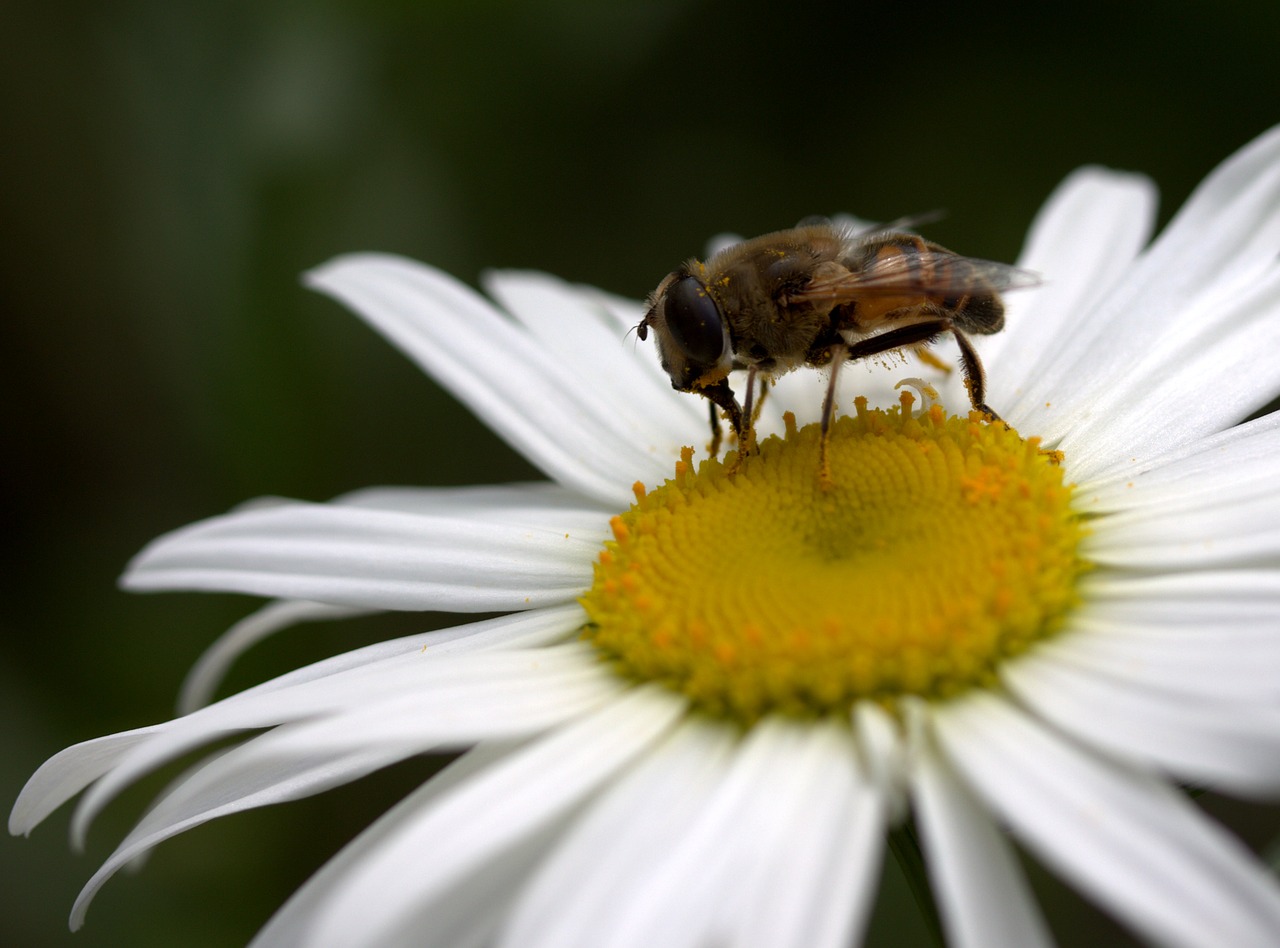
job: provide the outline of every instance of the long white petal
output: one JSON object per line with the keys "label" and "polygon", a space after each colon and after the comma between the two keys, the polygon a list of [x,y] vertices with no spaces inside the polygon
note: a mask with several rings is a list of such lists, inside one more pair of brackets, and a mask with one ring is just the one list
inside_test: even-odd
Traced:
{"label": "long white petal", "polygon": [[639,689],[610,706],[527,747],[440,798],[350,870],[314,923],[328,943],[354,946],[383,944],[383,935],[397,932],[406,918],[422,911],[454,884],[482,866],[501,859],[502,853],[559,819],[663,735],[682,713],[683,704],[665,691]]}
{"label": "long white petal", "polygon": [[1280,451],[1280,412],[1276,412],[1142,460],[1127,458],[1076,489],[1079,506],[1091,513],[1118,512],[1205,499],[1217,499],[1230,503],[1236,498],[1268,493],[1274,479],[1274,459]]}
{"label": "long white petal", "polygon": [[576,603],[526,611],[380,642],[354,650],[299,668],[224,699],[224,703],[240,701],[251,695],[288,687],[385,662],[406,655],[415,655],[434,661],[453,655],[498,649],[527,649],[556,643],[568,638],[583,626],[585,615]]}
{"label": "long white petal", "polygon": [[[1072,333],[1060,339],[1052,360],[1042,365],[1025,390],[1026,404],[1059,406],[1036,433],[1065,450],[1083,478],[1123,457],[1145,456],[1167,449],[1171,433],[1162,429],[1149,433],[1148,420],[1130,409],[1148,402],[1149,389],[1177,375],[1198,392],[1174,413],[1179,428],[1171,435],[1186,443],[1225,426],[1221,415],[1231,397],[1259,398],[1276,382],[1273,376],[1235,379],[1228,393],[1205,393],[1195,373],[1204,366],[1218,371],[1230,361],[1214,348],[1200,354],[1191,341],[1209,330],[1239,359],[1264,350],[1253,331],[1241,332],[1220,309],[1197,305],[1256,293],[1269,300],[1272,289],[1264,286],[1280,248],[1280,131],[1277,127],[1227,160],[1206,179],[1163,233],[1100,305],[1081,313]],[[1267,333],[1274,319],[1258,324]]]}
{"label": "long white petal", "polygon": [[898,721],[880,706],[868,701],[860,701],[854,706],[851,719],[861,752],[866,777],[885,801],[887,825],[896,826],[906,817],[908,810],[907,787],[909,772],[909,753]]}
{"label": "long white petal", "polygon": [[1028,417],[1042,418],[1046,405],[1027,405],[1020,396],[1044,370],[1042,363],[1057,357],[1057,339],[1072,332],[1081,314],[1098,303],[1127,270],[1152,233],[1157,196],[1148,178],[1088,166],[1072,173],[1055,189],[1033,223],[1017,265],[1043,275],[1044,285],[1033,290],[1010,293],[1006,300],[1007,312],[1006,329],[982,342],[982,356],[988,368],[989,400],[1005,416],[1016,423]]}
{"label": "long white petal", "polygon": [[[1191,286],[1213,277],[1246,275],[1275,260],[1276,239],[1280,238],[1280,194],[1280,126],[1275,126],[1252,140],[1217,166],[1198,186],[1163,231],[1152,255],[1159,257],[1161,278],[1173,269],[1166,264],[1175,261],[1188,263],[1189,272],[1173,273],[1181,284]],[[1218,228],[1241,239],[1238,244],[1206,246],[1206,233]]]}
{"label": "long white petal", "polygon": [[584,714],[618,693],[621,683],[585,655],[579,673],[567,668],[556,678],[540,675],[525,679],[494,676],[484,681],[448,681],[422,692],[369,704],[320,720],[278,728],[229,751],[182,777],[128,836],[84,888],[72,912],[73,926],[78,927],[93,896],[118,869],[168,838],[220,816],[318,793],[420,752],[462,749],[484,740],[524,738],[542,732]]}
{"label": "long white petal", "polygon": [[[287,689],[324,678],[337,678],[371,666],[379,666],[403,656],[417,656],[431,663],[456,654],[511,648],[536,648],[564,639],[580,627],[584,617],[580,607],[575,604],[497,618],[375,644],[314,663],[224,699],[219,705],[224,709],[272,691]],[[66,801],[118,765],[123,756],[141,745],[153,742],[158,735],[189,727],[193,715],[160,724],[87,741],[66,749],[44,763],[29,780],[15,804],[10,821],[11,832],[25,834]],[[212,717],[194,718],[202,728],[214,726]]]}
{"label": "long white petal", "polygon": [[911,792],[930,880],[950,945],[959,948],[1031,948],[1054,944],[1010,844],[975,798],[935,748],[926,711],[916,704],[917,753],[911,772]]}
{"label": "long white petal", "polygon": [[549,653],[547,662],[514,663],[510,670],[491,660],[480,664],[493,666],[487,679],[471,673],[473,662],[460,662],[455,674],[424,688],[342,708],[330,715],[295,725],[288,730],[288,746],[312,752],[342,754],[368,747],[398,747],[406,754],[457,748],[490,739],[520,736],[545,729],[614,699],[625,684],[598,661],[596,656],[585,644],[568,650],[563,661],[559,655]]}
{"label": "long white petal", "polygon": [[373,665],[407,655],[417,655],[430,661],[470,652],[506,649],[531,649],[560,642],[570,637],[582,627],[586,617],[580,606],[576,603],[531,610],[375,643],[299,668],[224,699],[224,703],[241,700],[250,695],[287,687]]}
{"label": "long white petal", "polygon": [[527,482],[521,483],[443,487],[385,486],[359,489],[335,498],[334,504],[415,514],[465,516],[492,522],[552,528],[563,523],[567,513],[570,523],[594,514],[608,516],[617,512],[616,508],[600,505],[578,493],[553,482]]}
{"label": "long white petal", "polygon": [[1268,567],[1280,563],[1280,498],[1264,494],[1247,497],[1237,492],[1237,496],[1209,496],[1168,503],[1166,510],[1148,508],[1116,513],[1098,522],[1094,532],[1081,543],[1081,555],[1090,562],[1134,570],[1160,570]]}
{"label": "long white petal", "polygon": [[576,376],[574,368],[548,353],[531,333],[504,316],[480,296],[451,277],[423,265],[389,255],[363,254],[340,257],[306,275],[307,284],[348,304],[471,409],[493,429],[553,479],[605,504],[626,506],[632,482],[658,483],[667,475],[669,443],[648,444],[618,423]]}
{"label": "long white petal", "polygon": [[407,796],[331,859],[303,884],[273,916],[251,943],[256,948],[306,948],[325,943],[316,928],[316,918],[328,905],[351,871],[389,840],[394,840],[405,826],[411,825],[423,811],[461,784],[486,771],[514,751],[509,742],[489,742],[468,751]]}
{"label": "long white petal", "polygon": [[1152,940],[1174,946],[1264,945],[1272,942],[1280,928],[1280,886],[1243,846],[1165,782],[1089,754],[1033,722],[1025,713],[984,692],[938,707],[935,716],[937,734],[951,763],[1033,852],[1110,912]]}
{"label": "long white petal", "polygon": [[8,827],[12,835],[27,835],[50,814],[93,782],[112,770],[129,752],[146,743],[163,730],[164,725],[155,725],[93,739],[67,748],[48,760],[30,777],[17,798],[10,815]]}
{"label": "long white petal", "polygon": [[1081,597],[1092,608],[1105,608],[1110,615],[1130,614],[1140,619],[1149,618],[1157,608],[1166,620],[1194,622],[1230,615],[1254,616],[1259,604],[1269,608],[1280,594],[1280,570],[1255,569],[1205,570],[1180,574],[1164,573],[1138,575],[1107,571],[1096,571],[1085,575],[1080,582]]}
{"label": "long white petal", "polygon": [[[637,339],[620,330],[597,299],[557,278],[543,273],[523,271],[490,271],[483,276],[483,287],[553,354],[579,371],[581,384],[589,388],[613,416],[643,441],[659,444],[664,440],[678,447],[680,437],[700,436],[707,417],[698,400],[677,397],[660,365],[651,339],[647,346],[640,346]],[[674,463],[679,453],[673,453],[669,462]]]}
{"label": "long white petal", "polygon": [[304,622],[336,620],[369,614],[367,610],[301,601],[287,600],[270,603],[232,626],[203,653],[188,673],[180,691],[178,706],[180,715],[189,713],[209,703],[222,679],[235,660],[254,645],[280,630]]}
{"label": "long white petal", "polygon": [[691,826],[660,865],[637,879],[626,900],[617,905],[611,927],[611,948],[645,948],[652,945],[687,948],[727,941],[725,915],[741,904],[736,897],[735,872],[740,869],[738,835],[746,830],[751,797],[779,766],[782,749],[790,737],[769,720],[756,725],[747,735],[715,787],[707,797]]}
{"label": "long white petal", "polygon": [[[1161,328],[1157,343],[1115,386],[1092,401],[1087,409],[1096,423],[1073,428],[1058,445],[1082,472],[1092,471],[1135,456],[1143,457],[1189,443],[1229,426],[1269,403],[1280,391],[1280,368],[1270,356],[1280,345],[1280,268],[1278,264],[1267,272],[1248,277],[1243,284],[1212,288],[1180,308],[1178,325]],[[1280,255],[1280,237],[1275,252]]]}
{"label": "long white petal", "polygon": [[490,948],[502,924],[504,908],[510,905],[522,885],[544,859],[571,816],[561,816],[508,843],[500,857],[490,860],[475,871],[452,880],[433,898],[423,900],[409,907],[401,917],[379,937],[375,948]]}
{"label": "long white petal", "polygon": [[648,876],[661,871],[662,863],[683,839],[729,765],[737,737],[732,728],[693,718],[683,724],[607,791],[567,833],[518,899],[499,942],[506,948],[593,948],[604,940],[616,921],[619,907]]}
{"label": "long white petal", "polygon": [[286,687],[235,696],[168,723],[163,731],[128,753],[83,796],[72,823],[73,838],[82,838],[88,826],[103,806],[126,786],[167,761],[215,739],[248,730],[279,725],[407,694],[423,694],[435,689],[493,686],[495,682],[524,680],[541,675],[553,683],[565,673],[578,674],[583,668],[582,645],[572,645],[522,651],[508,650],[467,654],[443,662],[407,656]]}
{"label": "long white petal", "polygon": [[[271,770],[260,770],[254,783],[239,782],[231,799],[219,799],[214,793],[203,799],[180,784],[177,796],[167,797],[140,822],[83,887],[72,908],[69,925],[73,931],[81,928],[93,899],[114,874],[164,840],[212,819],[244,810],[303,798],[358,779],[404,756],[380,749],[353,753],[340,757],[328,755],[281,761]],[[203,765],[190,780],[211,771],[237,751],[232,750]],[[178,795],[192,812],[178,812]]]}
{"label": "long white petal", "polygon": [[131,562],[122,583],[133,590],[212,589],[322,602],[359,608],[461,611],[495,611],[526,608],[571,600],[591,584],[591,562],[607,532],[606,519],[594,513],[564,517],[564,526],[554,529],[481,522],[465,516],[427,515],[329,505],[299,503],[223,515],[182,528],[152,542]]}
{"label": "long white petal", "polygon": [[[1217,701],[1132,684],[1095,669],[1083,670],[1050,654],[1032,653],[1005,665],[1001,676],[1013,693],[1029,708],[1082,741],[1143,766],[1153,766],[1185,782],[1203,784],[1237,795],[1273,799],[1280,793],[1280,705],[1233,703],[1229,690]],[[1069,640],[1060,651],[1069,651]]]}
{"label": "long white petal", "polygon": [[[775,802],[794,800],[789,763],[801,763],[800,772],[807,772],[810,761],[832,759],[817,744],[806,746],[801,726],[777,720],[764,720],[753,728],[693,825],[656,871],[646,873],[617,909],[610,944],[619,947],[661,945],[674,947],[733,942],[740,914],[748,910],[751,899],[761,897],[754,885],[766,881],[770,861],[781,858],[776,848],[779,813],[766,813]],[[848,797],[847,822],[836,845],[848,850],[829,854],[833,873],[845,882],[836,907],[828,904],[814,920],[810,935],[825,942],[860,931],[866,920],[866,910],[875,889],[874,876],[883,839],[884,809],[882,800],[863,779],[856,779]],[[794,891],[789,900],[791,910],[809,893]],[[761,907],[765,914],[784,907],[780,904]],[[787,930],[787,938],[798,937],[799,931]]]}
{"label": "long white petal", "polygon": [[773,779],[760,787],[753,818],[742,826],[738,839],[752,844],[740,857],[739,909],[728,914],[726,942],[748,948],[841,948],[859,940],[873,894],[885,824],[883,799],[862,775],[849,734],[833,725],[807,724],[793,755],[781,763]]}
{"label": "long white petal", "polygon": [[1189,699],[1231,700],[1242,705],[1274,703],[1280,698],[1280,598],[1263,608],[1256,608],[1242,617],[1223,616],[1192,624],[1164,621],[1156,610],[1150,617],[1112,618],[1095,606],[1073,617],[1070,633],[1037,645],[1036,654],[1125,681],[1133,688],[1151,687]]}

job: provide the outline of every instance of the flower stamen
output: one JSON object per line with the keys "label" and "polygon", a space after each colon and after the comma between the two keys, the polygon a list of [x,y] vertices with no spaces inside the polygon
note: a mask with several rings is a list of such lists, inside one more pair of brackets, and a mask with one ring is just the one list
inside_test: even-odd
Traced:
{"label": "flower stamen", "polygon": [[858,398],[854,417],[840,417],[827,432],[831,482],[823,484],[819,425],[797,430],[794,417],[784,417],[785,436],[766,439],[755,454],[694,462],[686,448],[671,481],[651,491],[636,490],[637,504],[612,521],[613,537],[596,565],[594,586],[582,599],[589,616],[585,635],[627,678],[664,681],[705,711],[749,722],[770,711],[809,716],[847,711],[860,698],[890,703],[904,694],[940,699],[993,681],[998,664],[1055,631],[1076,600],[1076,580],[1086,566],[1077,553],[1083,531],[1058,465],[1032,440],[975,412],[948,418],[936,402],[913,418],[911,393],[903,391],[898,409],[872,410]]}

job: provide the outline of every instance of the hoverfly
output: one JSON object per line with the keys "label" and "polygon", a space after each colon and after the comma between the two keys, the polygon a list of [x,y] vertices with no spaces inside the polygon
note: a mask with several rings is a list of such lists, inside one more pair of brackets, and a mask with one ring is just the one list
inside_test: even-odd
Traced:
{"label": "hoverfly", "polygon": [[[1005,321],[1001,292],[1038,283],[1037,276],[1014,266],[961,256],[915,234],[891,230],[856,232],[821,219],[729,246],[704,262],[693,258],[666,277],[648,299],[646,312],[636,331],[642,341],[654,332],[661,362],[675,390],[698,393],[710,401],[713,456],[721,441],[717,407],[726,413],[742,451],[750,450],[756,380],[766,382],[800,366],[829,367],[830,375],[821,415],[824,468],[827,432],[833,415],[837,373],[844,362],[926,345],[948,332],[956,339],[971,406],[996,421],[1000,416],[985,403],[985,375],[969,334],[986,335],[1000,331]],[[726,378],[734,369],[748,372],[744,404],[740,405]]]}

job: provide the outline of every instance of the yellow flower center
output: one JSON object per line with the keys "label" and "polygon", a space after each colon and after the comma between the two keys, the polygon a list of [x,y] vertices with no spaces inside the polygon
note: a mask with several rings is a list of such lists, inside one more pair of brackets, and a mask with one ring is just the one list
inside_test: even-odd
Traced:
{"label": "yellow flower center", "polygon": [[998,664],[1055,631],[1076,600],[1076,580],[1086,566],[1077,553],[1083,530],[1056,457],[1002,424],[988,424],[978,415],[947,418],[938,405],[912,418],[909,393],[899,409],[872,410],[859,398],[856,417],[840,417],[829,431],[830,478],[820,476],[818,426],[797,430],[790,416],[785,437],[771,437],[736,467],[707,459],[694,470],[688,448],[673,479],[649,493],[637,484],[637,503],[612,521],[613,537],[599,557],[592,589],[581,599],[590,619],[584,634],[628,678],[667,683],[705,711],[749,722],[770,711],[807,715],[845,712],[860,698],[888,702],[907,694],[939,699],[992,682]]}

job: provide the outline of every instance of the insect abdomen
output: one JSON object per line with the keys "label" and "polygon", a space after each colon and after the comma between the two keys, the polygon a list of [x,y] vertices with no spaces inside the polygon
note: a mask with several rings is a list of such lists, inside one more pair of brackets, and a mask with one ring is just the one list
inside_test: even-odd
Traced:
{"label": "insect abdomen", "polygon": [[970,295],[952,296],[942,300],[940,304],[962,329],[978,334],[991,334],[999,331],[1004,326],[1004,303],[997,293],[976,293]]}
{"label": "insect abdomen", "polygon": [[978,334],[990,334],[1000,330],[1004,322],[1004,305],[1002,299],[973,261],[913,234],[898,234],[887,237],[875,250],[869,266],[892,266],[903,270],[904,283],[918,292],[922,303],[926,300],[963,329]]}

